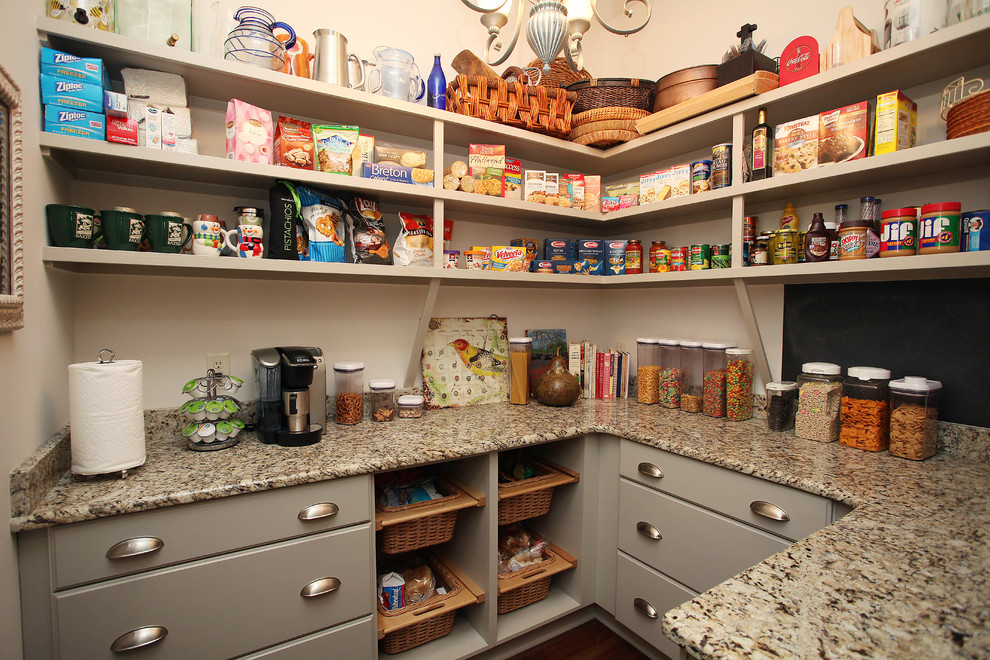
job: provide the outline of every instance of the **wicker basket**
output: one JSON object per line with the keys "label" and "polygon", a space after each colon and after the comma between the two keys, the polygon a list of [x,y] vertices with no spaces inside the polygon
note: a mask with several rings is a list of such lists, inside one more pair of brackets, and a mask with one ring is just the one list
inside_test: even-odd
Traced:
{"label": "wicker basket", "polygon": [[568,64],[566,59],[562,57],[558,57],[550,64],[550,73],[543,73],[543,62],[537,59],[528,64],[528,68],[536,68],[540,69],[542,76],[540,80],[540,85],[554,88],[564,88],[569,84],[581,80],[587,80],[593,77],[587,70],[583,69],[579,72],[572,70]]}
{"label": "wicker basket", "polygon": [[552,576],[576,566],[577,560],[553,544],[548,544],[544,561],[511,573],[498,575],[499,586],[497,600],[497,614],[504,614],[547,598]]}
{"label": "wicker basket", "polygon": [[[539,462],[533,461],[534,468],[537,474],[531,478],[499,484],[498,526],[504,525],[546,514],[549,510],[554,489],[562,473],[550,466]],[[516,490],[526,490],[530,491],[517,495],[512,495]],[[532,486],[546,486],[536,490],[529,490]],[[512,478],[504,473],[500,471],[506,478]]]}
{"label": "wicker basket", "polygon": [[983,132],[990,131],[990,90],[985,90],[971,96],[953,106],[947,113],[947,140]]}
{"label": "wicker basket", "polygon": [[447,87],[447,109],[453,112],[566,139],[571,131],[571,115],[576,95],[559,88],[550,88],[543,85],[529,86],[503,80],[493,81],[483,76],[469,76],[458,75]]}
{"label": "wicker basket", "polygon": [[418,510],[442,509],[435,513],[402,523],[382,528],[377,535],[378,549],[387,554],[397,554],[446,542],[452,538],[458,510],[442,510],[443,506],[463,496],[462,492],[453,484],[442,479],[437,479],[437,488],[445,496],[437,499],[396,507],[388,507],[376,503],[376,510],[383,513],[414,512]]}
{"label": "wicker basket", "polygon": [[452,631],[456,608],[441,612],[431,617],[430,613],[443,607],[462,593],[465,588],[456,577],[442,563],[429,556],[427,561],[431,567],[438,584],[442,584],[448,591],[444,594],[439,594],[415,604],[394,610],[385,610],[379,602],[378,610],[379,616],[392,617],[413,613],[424,618],[413,624],[385,634],[381,641],[381,650],[387,654],[396,654],[448,635]]}
{"label": "wicker basket", "polygon": [[567,85],[566,89],[577,94],[573,112],[581,113],[600,108],[611,107],[628,107],[648,111],[652,110],[655,97],[655,82],[647,80],[624,79],[599,79],[581,80]]}

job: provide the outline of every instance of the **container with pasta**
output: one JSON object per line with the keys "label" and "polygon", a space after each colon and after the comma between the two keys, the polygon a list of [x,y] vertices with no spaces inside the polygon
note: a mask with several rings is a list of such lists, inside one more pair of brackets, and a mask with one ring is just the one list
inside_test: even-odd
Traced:
{"label": "container with pasta", "polygon": [[910,376],[890,382],[890,443],[889,450],[892,455],[913,460],[924,460],[935,454],[937,442],[937,425],[939,400],[942,388],[941,382],[915,376]]}
{"label": "container with pasta", "polygon": [[890,370],[873,367],[850,367],[842,386],[840,444],[868,451],[883,451],[889,447],[889,392]]}

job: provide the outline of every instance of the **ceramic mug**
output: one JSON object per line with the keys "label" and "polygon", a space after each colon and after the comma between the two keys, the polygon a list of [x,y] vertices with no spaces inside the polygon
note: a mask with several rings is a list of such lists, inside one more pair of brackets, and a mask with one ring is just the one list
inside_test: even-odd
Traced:
{"label": "ceramic mug", "polygon": [[221,224],[216,220],[207,220],[203,218],[212,217],[200,215],[192,224],[192,250],[195,255],[212,256],[219,256],[224,244],[224,236]]}
{"label": "ceramic mug", "polygon": [[109,210],[101,210],[100,215],[103,232],[106,239],[108,248],[117,250],[134,251],[145,238],[147,234],[146,224],[142,216],[133,209],[125,207],[116,207]]}
{"label": "ceramic mug", "polygon": [[244,258],[261,258],[263,254],[263,228],[259,225],[241,224],[237,229],[226,232],[225,237],[225,241],[226,245],[236,256]]}
{"label": "ceramic mug", "polygon": [[47,223],[50,237],[52,244],[59,247],[72,247],[85,248],[90,247],[97,242],[102,235],[100,220],[94,209],[78,206],[58,204],[48,204],[46,208]]}
{"label": "ceramic mug", "polygon": [[148,238],[152,251],[163,253],[178,253],[190,242],[193,233],[190,225],[185,224],[185,219],[177,213],[166,212],[159,214],[150,214],[145,216]]}

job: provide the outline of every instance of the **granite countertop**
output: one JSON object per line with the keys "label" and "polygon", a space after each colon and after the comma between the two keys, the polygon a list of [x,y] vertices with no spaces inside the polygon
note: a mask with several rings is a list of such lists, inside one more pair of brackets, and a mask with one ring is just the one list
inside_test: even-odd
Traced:
{"label": "granite countertop", "polygon": [[[250,435],[234,448],[218,452],[189,452],[165,416],[149,416],[148,461],[124,480],[102,477],[76,483],[68,473],[66,432],[59,433],[11,474],[12,532],[353,475],[454,459],[592,433],[610,434],[841,501],[857,508],[842,519],[664,615],[663,632],[698,658],[866,656],[874,657],[988,657],[990,651],[990,463],[986,462],[987,432],[972,429],[940,434],[940,453],[923,463],[795,438],[791,432],[772,433],[761,419],[738,423],[623,401],[582,400],[569,409],[502,404],[427,412],[423,419],[333,427],[318,445],[291,449],[261,444]],[[964,448],[961,436],[977,440]]]}

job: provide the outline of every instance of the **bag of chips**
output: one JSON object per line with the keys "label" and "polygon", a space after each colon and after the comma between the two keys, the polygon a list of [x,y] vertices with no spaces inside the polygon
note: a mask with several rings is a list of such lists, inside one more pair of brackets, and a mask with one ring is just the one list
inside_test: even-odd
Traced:
{"label": "bag of chips", "polygon": [[425,215],[414,215],[407,213],[399,212],[400,230],[394,246],[394,264],[401,266],[428,267],[433,266],[433,220],[431,216]]}
{"label": "bag of chips", "polygon": [[334,195],[304,186],[296,186],[300,207],[300,212],[308,238],[308,260],[318,262],[336,262],[341,263],[345,261],[344,242],[344,215],[346,208],[344,202]]}
{"label": "bag of chips", "polygon": [[354,197],[347,211],[347,217],[348,236],[350,244],[350,261],[357,263],[381,264],[392,265],[392,257],[384,230],[384,223],[377,202],[359,197]]}
{"label": "bag of chips", "polygon": [[297,231],[298,224],[302,223],[299,200],[294,187],[289,181],[279,181],[270,189],[270,223],[264,243],[265,249],[265,258],[274,259],[299,260],[301,252],[306,252],[299,247],[300,237]]}

